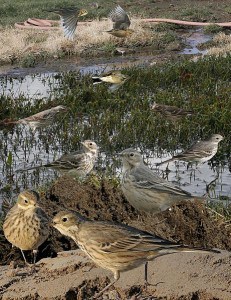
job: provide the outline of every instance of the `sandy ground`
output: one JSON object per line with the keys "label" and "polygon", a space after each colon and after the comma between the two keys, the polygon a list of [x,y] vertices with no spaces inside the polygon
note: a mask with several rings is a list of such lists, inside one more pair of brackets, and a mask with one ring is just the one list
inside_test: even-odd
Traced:
{"label": "sandy ground", "polygon": [[[97,220],[107,220],[117,222],[122,222],[158,235],[164,238],[175,242],[198,247],[218,248],[223,250],[218,254],[210,253],[206,254],[180,253],[163,256],[149,263],[148,274],[148,280],[151,285],[146,290],[144,286],[144,266],[124,273],[116,284],[99,299],[123,299],[140,300],[162,299],[199,300],[220,299],[227,300],[231,299],[231,226],[222,220],[214,218],[210,211],[197,201],[191,202],[182,202],[172,207],[171,211],[166,211],[154,216],[148,216],[144,214],[140,214],[131,207],[123,197],[119,188],[107,181],[102,181],[97,184],[87,183],[80,184],[66,176],[57,180],[46,194],[41,194],[41,206],[51,216],[63,208],[75,210],[89,218]],[[20,251],[16,248],[11,248],[0,230],[0,293],[0,299],[71,299],[86,300],[90,299],[113,279],[113,273],[97,267],[79,250],[74,242],[60,234],[57,230],[53,229],[48,240],[40,247],[36,269],[34,273],[24,265]],[[32,260],[31,253],[26,253],[28,261]]]}
{"label": "sandy ground", "polygon": [[[105,292],[99,299],[210,299],[221,299],[226,300],[231,299],[231,255],[226,251],[220,254],[207,254],[179,253],[157,258],[155,261],[149,262],[148,273],[148,280],[151,285],[146,289],[142,285],[144,281],[144,266],[140,267],[122,274],[120,280],[110,290]],[[79,249],[75,251],[59,252],[57,258],[47,258],[40,261],[36,266],[36,270],[31,276],[28,268],[23,268],[13,269],[7,266],[1,267],[0,285],[1,287],[0,291],[1,299],[7,300],[12,299],[89,299],[96,292],[100,291],[109,281],[113,277],[111,273],[93,265]]]}

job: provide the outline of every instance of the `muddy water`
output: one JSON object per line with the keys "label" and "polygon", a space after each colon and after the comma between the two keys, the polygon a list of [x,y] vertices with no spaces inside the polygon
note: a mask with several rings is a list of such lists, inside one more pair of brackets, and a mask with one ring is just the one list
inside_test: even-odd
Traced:
{"label": "muddy water", "polygon": [[[58,122],[52,128],[45,131],[33,133],[28,127],[21,126],[7,132],[3,131],[0,132],[0,138],[2,142],[2,146],[0,166],[0,189],[3,191],[0,195],[0,203],[3,198],[13,196],[21,189],[29,187],[37,188],[42,185],[44,186],[58,176],[56,172],[42,168],[18,173],[15,171],[30,166],[41,165],[52,161],[60,156],[65,150],[63,140],[57,137],[55,133],[59,128]],[[74,71],[78,70],[81,74],[91,74],[98,73],[112,69],[119,69],[138,65],[142,67],[146,67],[156,61],[156,55],[150,54],[148,55],[129,55],[110,58],[106,60],[101,58],[84,61],[79,59],[54,62],[49,65],[40,66],[35,69],[26,69],[2,70],[2,75],[0,75],[0,93],[16,98],[21,94],[30,101],[53,99],[60,92],[59,87],[59,72],[64,71]],[[193,194],[198,195],[204,195],[206,191],[206,185],[215,180],[213,192],[211,190],[211,196],[230,196],[231,192],[231,175],[227,166],[221,167],[214,167],[207,163],[195,169],[189,168],[183,163],[176,165],[174,162],[169,165],[170,172],[167,178]],[[105,154],[102,147],[98,163],[98,169],[110,167],[112,172],[120,177],[121,169],[121,164],[112,152]],[[190,34],[187,41],[191,51],[187,48],[182,52],[183,54],[201,53],[197,48],[198,43],[208,40],[207,35],[203,39],[200,31],[195,33]],[[153,145],[153,149],[146,149],[145,160],[151,168],[155,169],[155,164],[159,162],[158,154],[155,150]],[[84,127],[83,130],[87,130],[90,126],[86,119],[84,124],[82,119],[77,126]],[[166,177],[165,171],[166,165],[156,170],[162,176]],[[7,161],[12,154],[13,159],[12,163],[7,165]],[[170,157],[170,153],[166,153],[164,159]]]}

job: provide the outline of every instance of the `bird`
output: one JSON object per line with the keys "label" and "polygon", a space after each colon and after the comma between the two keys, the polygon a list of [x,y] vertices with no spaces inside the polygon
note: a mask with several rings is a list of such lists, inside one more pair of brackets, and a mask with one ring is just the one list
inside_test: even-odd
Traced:
{"label": "bird", "polygon": [[26,264],[28,263],[23,252],[27,250],[32,250],[34,255],[34,265],[36,261],[36,256],[39,246],[45,242],[49,235],[50,227],[50,221],[51,221],[44,211],[38,206],[39,194],[32,190],[25,190],[19,194],[18,199],[15,205],[11,208],[7,214],[3,224],[3,231],[6,238],[12,245],[20,249],[23,257]]}
{"label": "bird", "polygon": [[93,141],[89,140],[84,140],[86,141],[81,142],[82,146],[82,149],[71,153],[62,155],[60,158],[50,163],[43,165],[31,167],[25,169],[17,170],[19,172],[26,171],[43,167],[47,168],[51,168],[57,170],[62,174],[66,174],[72,177],[77,178],[81,178],[85,177],[89,173],[90,173],[94,166],[96,159],[98,155],[98,148],[97,144]]}
{"label": "bird", "polygon": [[17,120],[15,123],[18,124],[22,124],[30,126],[33,132],[34,132],[39,128],[43,128],[48,126],[52,124],[56,115],[62,112],[67,112],[68,110],[68,108],[64,106],[60,105],[59,106],[53,107],[51,108],[40,112],[25,118]]}
{"label": "bird", "polygon": [[68,39],[73,40],[76,28],[77,28],[78,21],[79,17],[80,17],[84,16],[88,14],[88,12],[86,9],[70,8],[59,8],[61,9],[57,9],[45,10],[48,12],[52,12],[57,14],[60,15],[61,23],[61,27],[62,27],[64,32],[64,36]]}
{"label": "bird", "polygon": [[129,77],[128,76],[121,73],[121,71],[117,70],[113,70],[102,74],[98,76],[94,76],[92,77],[93,81],[93,85],[95,85],[103,82],[110,83],[111,85],[109,88],[110,91],[113,92],[119,89],[119,87],[125,83],[125,81],[127,81]]}
{"label": "bird", "polygon": [[112,20],[113,24],[113,29],[106,31],[107,33],[117,37],[120,38],[125,38],[130,36],[134,31],[135,30],[129,29],[131,23],[129,18],[127,14],[124,10],[119,4],[118,6],[109,13],[108,17]]}
{"label": "bird", "polygon": [[[219,253],[219,251],[215,250],[192,248],[169,241],[152,234],[123,224],[119,224],[103,221],[92,221],[73,211],[60,211],[55,217],[54,215],[52,226],[57,229],[60,233],[73,239],[80,248],[83,251],[92,259],[95,264],[103,268],[111,271],[114,275],[114,280],[110,283],[98,294],[94,296],[94,299],[99,297],[101,295],[120,278],[120,273],[137,267],[145,263],[145,271],[147,266],[147,262],[161,256],[178,252],[190,252],[207,253],[212,252]],[[145,272],[145,280],[147,280],[147,272]]]}
{"label": "bird", "polygon": [[170,208],[173,205],[178,203],[182,200],[192,201],[196,199],[206,204],[221,204],[227,207],[227,201],[214,198],[208,198],[195,196],[162,178],[157,174],[152,171],[149,167],[144,164],[142,156],[139,151],[129,148],[119,153],[122,158],[123,167],[121,181],[121,188],[125,197],[132,206],[139,211],[143,211],[151,214],[155,214]]}
{"label": "bird", "polygon": [[154,102],[151,106],[151,110],[152,110],[161,114],[167,118],[173,121],[177,121],[183,117],[191,116],[195,114],[192,110],[186,110],[181,108],[175,107],[177,106],[172,106],[161,104]]}
{"label": "bird", "polygon": [[219,134],[212,134],[210,137],[204,140],[199,141],[183,152],[173,156],[172,158],[157,164],[159,166],[163,164],[168,163],[172,161],[177,160],[189,162],[204,163],[210,160],[217,153],[218,147],[219,142],[223,140],[225,138]]}
{"label": "bird", "polygon": [[125,197],[132,206],[138,210],[153,214],[165,210],[173,205],[173,204],[185,199],[190,199],[192,198],[191,194],[185,191],[162,178],[151,170],[144,164],[142,156],[139,152],[131,148],[123,150],[120,154],[122,158],[123,168],[121,182],[121,188],[123,193]]}

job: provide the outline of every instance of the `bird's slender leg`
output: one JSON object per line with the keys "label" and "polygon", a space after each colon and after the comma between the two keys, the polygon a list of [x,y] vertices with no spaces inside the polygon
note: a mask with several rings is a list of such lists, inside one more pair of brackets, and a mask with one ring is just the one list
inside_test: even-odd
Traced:
{"label": "bird's slender leg", "polygon": [[23,250],[20,249],[23,257],[26,265],[30,265],[27,261],[24,254]]}
{"label": "bird's slender leg", "polygon": [[107,290],[119,280],[120,276],[120,275],[119,271],[115,271],[114,274],[114,281],[110,282],[107,286],[93,297],[93,299],[97,299],[99,297]]}
{"label": "bird's slender leg", "polygon": [[33,250],[33,262],[34,266],[36,262],[36,258],[37,256],[38,250]]}
{"label": "bird's slender leg", "polygon": [[147,281],[148,273],[148,262],[145,262],[145,269],[144,274],[145,278],[144,276],[145,285],[147,286],[148,284],[148,279]]}

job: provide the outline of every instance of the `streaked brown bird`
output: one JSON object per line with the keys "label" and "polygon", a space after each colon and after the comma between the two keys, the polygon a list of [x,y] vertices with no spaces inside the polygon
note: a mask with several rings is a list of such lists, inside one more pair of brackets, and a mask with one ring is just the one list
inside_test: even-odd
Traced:
{"label": "streaked brown bird", "polygon": [[[63,234],[73,239],[77,244],[98,266],[111,271],[114,275],[114,280],[110,283],[98,294],[94,298],[98,297],[111,286],[120,279],[120,273],[137,267],[157,257],[178,252],[195,252],[208,254],[210,250],[190,248],[186,246],[173,243],[151,234],[125,225],[114,224],[109,222],[91,221],[74,212],[60,211],[53,219],[53,226]],[[215,250],[212,252],[220,252]]]}
{"label": "streaked brown bird", "polygon": [[119,89],[119,87],[125,83],[129,78],[128,76],[121,73],[121,71],[117,70],[113,70],[102,74],[98,76],[94,76],[92,77],[94,86],[96,84],[98,84],[104,82],[111,84],[109,88],[110,91],[113,92]]}
{"label": "streaked brown bird", "polygon": [[68,110],[68,108],[64,106],[60,105],[55,107],[54,107],[40,112],[33,115],[19,120],[14,123],[20,124],[24,124],[30,126],[33,131],[36,131],[36,129],[46,127],[52,124],[56,115],[61,113],[63,112],[67,112]]}
{"label": "streaked brown bird", "polygon": [[121,188],[125,197],[132,206],[138,210],[153,214],[163,211],[183,200],[192,200],[197,199],[206,204],[209,203],[218,203],[227,205],[227,202],[221,200],[194,196],[162,178],[157,174],[155,173],[144,164],[142,156],[139,152],[131,148],[129,148],[119,153],[122,157],[123,167],[121,182]]}
{"label": "streaked brown bird", "polygon": [[219,142],[223,140],[225,138],[219,134],[213,134],[208,138],[204,140],[199,141],[191,146],[190,148],[184,151],[183,152],[173,156],[172,158],[157,164],[158,166],[176,160],[184,161],[188,162],[203,163],[208,161],[217,153],[218,147]]}
{"label": "streaked brown bird", "polygon": [[161,114],[172,121],[176,121],[182,118],[183,117],[191,116],[195,114],[192,110],[187,110],[173,106],[161,104],[154,102],[151,107],[151,111],[152,110]]}
{"label": "streaked brown bird", "polygon": [[70,8],[59,8],[61,9],[45,10],[48,12],[52,12],[57,14],[60,15],[61,23],[61,27],[62,27],[64,32],[64,36],[69,39],[73,40],[74,36],[77,26],[79,18],[88,14],[88,12],[86,9]]}
{"label": "streaked brown bird", "polygon": [[12,245],[20,249],[24,259],[25,263],[28,264],[25,257],[23,251],[32,250],[34,255],[34,262],[35,264],[37,251],[39,246],[48,238],[50,226],[49,227],[50,221],[48,217],[44,211],[39,207],[37,202],[39,199],[38,193],[32,190],[25,190],[19,194],[17,202],[10,210],[7,214],[5,220],[3,224],[3,231],[6,238]]}
{"label": "streaked brown bird", "polygon": [[112,20],[113,24],[113,29],[106,31],[108,33],[114,36],[121,38],[125,38],[130,36],[134,31],[135,30],[129,29],[131,23],[129,18],[127,14],[124,10],[119,4],[118,6],[109,13],[108,17]]}
{"label": "streaked brown bird", "polygon": [[16,170],[19,172],[26,171],[43,167],[48,168],[54,169],[58,171],[62,174],[66,174],[72,177],[76,178],[80,178],[84,177],[89,173],[90,173],[93,168],[98,155],[98,146],[94,141],[88,140],[83,141],[85,142],[81,142],[82,146],[82,149],[71,153],[62,155],[60,158],[48,164],[37,166],[31,167],[24,169]]}

